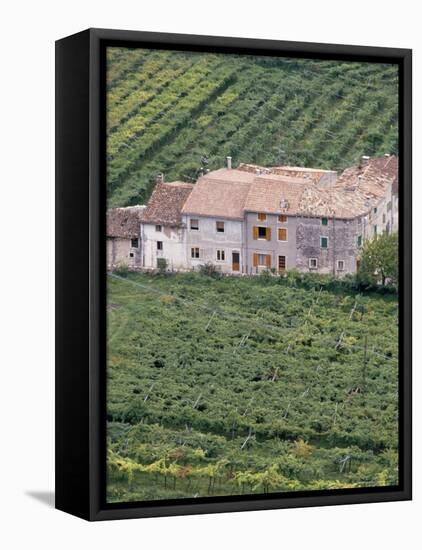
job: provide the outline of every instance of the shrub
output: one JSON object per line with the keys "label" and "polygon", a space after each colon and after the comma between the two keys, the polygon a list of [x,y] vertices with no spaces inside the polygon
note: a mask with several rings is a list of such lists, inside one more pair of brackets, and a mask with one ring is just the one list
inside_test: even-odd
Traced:
{"label": "shrub", "polygon": [[210,262],[205,263],[199,266],[199,272],[203,275],[213,277],[217,277],[221,276],[221,272],[219,268]]}
{"label": "shrub", "polygon": [[166,259],[164,258],[158,258],[157,261],[157,266],[158,270],[162,273],[167,270],[168,264],[168,263]]}
{"label": "shrub", "polygon": [[129,268],[127,264],[123,263],[121,263],[115,268],[114,273],[122,277],[127,277],[129,272]]}

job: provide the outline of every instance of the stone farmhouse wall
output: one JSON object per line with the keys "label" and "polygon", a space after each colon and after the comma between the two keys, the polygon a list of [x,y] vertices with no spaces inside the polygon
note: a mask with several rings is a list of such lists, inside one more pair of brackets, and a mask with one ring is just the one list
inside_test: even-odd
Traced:
{"label": "stone farmhouse wall", "polygon": [[107,269],[114,269],[120,266],[126,266],[132,269],[138,269],[142,267],[141,241],[138,239],[138,247],[132,247],[132,239],[112,237],[107,237]]}
{"label": "stone farmhouse wall", "polygon": [[[322,218],[302,217],[296,219],[296,269],[307,272],[312,271],[339,276],[349,273],[355,273],[357,269],[357,259],[359,254],[358,237],[361,233],[361,222],[357,219],[350,220],[332,219],[327,219],[327,225],[322,225]],[[328,244],[326,248],[321,245],[324,237],[328,238]],[[316,258],[316,268],[311,264]]]}

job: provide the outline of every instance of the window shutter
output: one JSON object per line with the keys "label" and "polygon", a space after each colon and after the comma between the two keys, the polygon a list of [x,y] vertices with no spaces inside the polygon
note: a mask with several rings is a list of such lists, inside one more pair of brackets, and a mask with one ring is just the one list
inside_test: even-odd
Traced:
{"label": "window shutter", "polygon": [[271,228],[267,227],[266,230],[266,240],[271,240]]}
{"label": "window shutter", "polygon": [[258,267],[258,254],[254,253],[253,256],[253,265],[254,267]]}
{"label": "window shutter", "polygon": [[259,227],[255,226],[253,228],[253,239],[256,240],[258,239],[258,228]]}
{"label": "window shutter", "polygon": [[269,270],[271,267],[271,257],[272,256],[268,255],[266,257],[266,265]]}
{"label": "window shutter", "polygon": [[278,240],[281,241],[287,241],[287,230],[284,228],[279,228],[278,231]]}

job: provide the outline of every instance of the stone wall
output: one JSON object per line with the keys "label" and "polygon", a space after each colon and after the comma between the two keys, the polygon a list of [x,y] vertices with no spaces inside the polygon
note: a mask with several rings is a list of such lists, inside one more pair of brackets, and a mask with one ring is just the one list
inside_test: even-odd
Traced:
{"label": "stone wall", "polygon": [[142,267],[141,243],[138,238],[138,248],[132,247],[132,240],[130,239],[107,237],[107,269],[113,269],[120,266],[126,266],[133,270]]}
{"label": "stone wall", "polygon": [[[361,231],[360,220],[338,220],[328,219],[327,225],[323,225],[321,218],[308,218],[302,217],[297,219],[296,238],[296,247],[297,251],[296,266],[298,270],[307,272],[312,271],[339,276],[356,272],[356,259],[359,253],[357,238]],[[328,249],[321,248],[321,237],[328,237]],[[318,265],[316,269],[311,268],[309,262],[310,258],[316,258]],[[343,269],[339,269],[338,261],[344,261]]]}

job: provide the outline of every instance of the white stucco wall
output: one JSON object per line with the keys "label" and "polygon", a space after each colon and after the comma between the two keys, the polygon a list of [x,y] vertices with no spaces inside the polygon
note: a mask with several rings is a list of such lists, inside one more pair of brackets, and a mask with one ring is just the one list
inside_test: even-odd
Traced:
{"label": "white stucco wall", "polygon": [[387,231],[390,233],[398,231],[398,197],[392,193],[392,185],[389,185],[385,195],[377,204],[365,218],[366,223],[365,224],[364,239],[372,239],[376,234],[380,235]]}
{"label": "white stucco wall", "polygon": [[[141,224],[141,231],[143,246],[142,255],[143,267],[153,269],[157,269],[157,258],[163,258],[167,260],[167,269],[181,270],[186,269],[187,265],[186,254],[186,230],[182,227],[161,226],[161,231],[157,231],[155,224]],[[158,251],[157,247],[157,241],[163,242],[163,249]]]}
{"label": "white stucco wall", "polygon": [[[196,268],[207,263],[211,263],[216,266],[224,273],[232,273],[232,256],[233,252],[239,253],[239,273],[242,273],[243,261],[243,252],[242,248],[243,228],[244,222],[241,220],[230,220],[222,218],[212,217],[202,217],[194,215],[185,215],[184,219],[187,229],[187,261],[190,268]],[[190,219],[198,219],[199,223],[199,230],[190,230]],[[196,259],[191,257],[191,250],[194,246],[200,249],[200,258]],[[217,232],[216,225],[217,221],[224,222],[224,233]],[[222,261],[217,260],[217,250],[224,250],[225,255],[225,259]]]}

